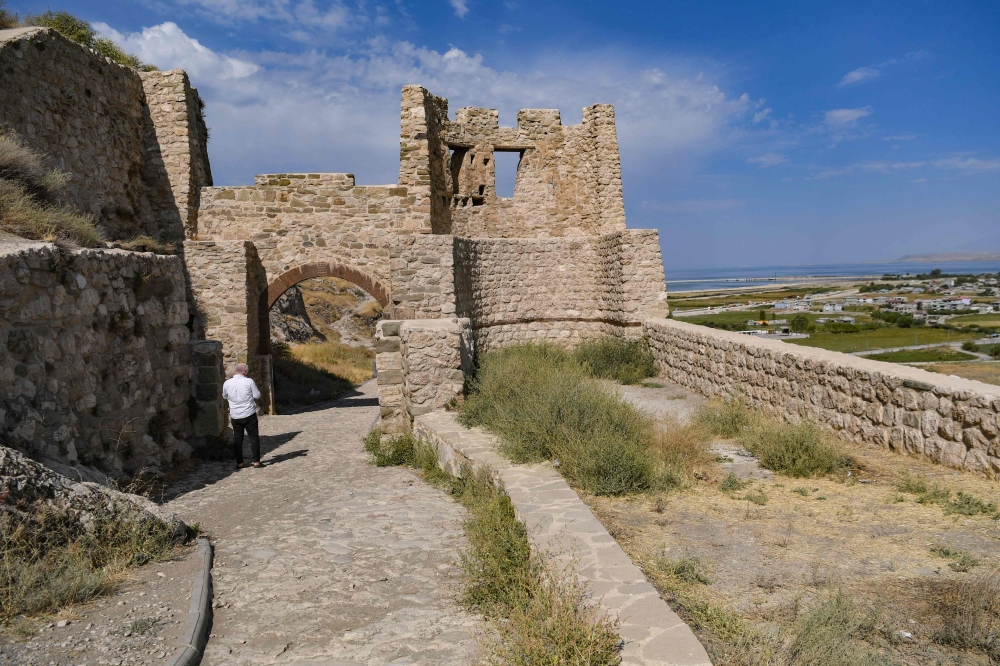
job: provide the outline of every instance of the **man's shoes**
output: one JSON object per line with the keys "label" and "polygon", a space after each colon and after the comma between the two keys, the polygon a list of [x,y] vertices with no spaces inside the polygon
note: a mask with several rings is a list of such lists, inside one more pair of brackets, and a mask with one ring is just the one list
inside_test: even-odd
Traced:
{"label": "man's shoes", "polygon": [[264,466],[263,465],[260,461],[256,461],[251,465],[255,468],[261,468]]}
{"label": "man's shoes", "polygon": [[236,464],[236,469],[242,469],[244,468],[244,464],[241,462],[240,462]]}

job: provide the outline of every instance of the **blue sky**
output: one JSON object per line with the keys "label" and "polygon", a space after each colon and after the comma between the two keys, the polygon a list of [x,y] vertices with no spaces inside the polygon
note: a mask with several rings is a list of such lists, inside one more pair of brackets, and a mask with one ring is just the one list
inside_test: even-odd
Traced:
{"label": "blue sky", "polygon": [[503,125],[514,125],[517,108],[560,108],[565,124],[579,122],[581,107],[596,102],[615,103],[629,227],[659,229],[666,268],[882,261],[910,253],[1000,249],[1000,3],[994,2],[653,2],[430,0],[139,0],[84,1],[7,3],[16,12],[66,9],[94,23],[140,57],[163,68],[185,67],[207,102],[211,157],[216,184],[250,183],[254,173],[286,171],[349,171],[366,184],[394,183],[398,170],[398,88],[416,82],[449,99],[451,111],[469,105],[499,108]]}

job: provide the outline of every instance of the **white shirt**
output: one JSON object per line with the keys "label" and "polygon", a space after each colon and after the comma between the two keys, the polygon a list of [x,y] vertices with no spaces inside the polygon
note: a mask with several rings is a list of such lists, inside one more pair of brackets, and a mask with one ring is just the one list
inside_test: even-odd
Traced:
{"label": "white shirt", "polygon": [[236,374],[224,383],[222,393],[224,398],[229,402],[231,419],[240,419],[248,417],[256,413],[255,399],[259,399],[261,395],[254,381],[241,374]]}

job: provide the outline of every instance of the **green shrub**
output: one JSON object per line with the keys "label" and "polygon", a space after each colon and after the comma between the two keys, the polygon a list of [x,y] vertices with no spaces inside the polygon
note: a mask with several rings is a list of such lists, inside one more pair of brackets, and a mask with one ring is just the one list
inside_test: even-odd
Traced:
{"label": "green shrub", "polygon": [[763,506],[767,504],[768,500],[768,497],[764,489],[756,488],[749,491],[742,498],[759,506]]}
{"label": "green shrub", "polygon": [[81,19],[65,11],[54,12],[50,10],[40,14],[26,16],[20,23],[24,26],[34,26],[51,28],[65,37],[88,48],[92,49],[101,55],[121,65],[146,71],[155,70],[155,66],[145,65],[135,56],[127,53],[111,39],[99,37],[89,22]]}
{"label": "green shrub", "polygon": [[13,14],[5,8],[5,3],[0,1],[0,30],[9,29],[18,27],[18,19],[16,14]]}
{"label": "green shrub", "polygon": [[611,495],[654,488],[659,484],[659,468],[650,447],[652,423],[643,413],[591,376],[561,348],[547,344],[528,344],[489,352],[481,358],[477,374],[471,385],[471,394],[461,407],[459,419],[466,426],[484,426],[499,436],[501,452],[519,464],[557,458],[560,471],[576,484],[592,494]]}
{"label": "green shrub", "polygon": [[412,435],[405,434],[394,437],[387,437],[382,434],[380,429],[376,428],[371,431],[364,441],[365,451],[372,455],[373,463],[379,467],[406,465],[412,465],[415,459],[416,447],[416,442]]}
{"label": "green shrub", "polygon": [[611,379],[624,384],[636,384],[649,377],[655,376],[658,372],[657,363],[646,338],[636,339],[614,337],[605,337],[582,343],[575,349],[572,356],[580,365],[588,369],[593,376],[604,379]]}

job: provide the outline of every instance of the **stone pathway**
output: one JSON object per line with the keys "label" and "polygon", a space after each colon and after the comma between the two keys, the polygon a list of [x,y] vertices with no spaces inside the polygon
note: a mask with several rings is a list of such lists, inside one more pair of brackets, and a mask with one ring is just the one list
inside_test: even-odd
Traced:
{"label": "stone pathway", "polygon": [[260,421],[265,468],[233,471],[230,463],[206,463],[196,474],[168,490],[168,508],[209,533],[216,547],[214,567],[215,618],[203,665],[296,664],[300,666],[372,666],[390,664],[474,664],[478,621],[455,604],[458,579],[457,556],[464,543],[463,508],[404,468],[377,468],[369,464],[361,442],[378,414],[377,389],[373,380],[337,402],[292,415],[270,416]]}

